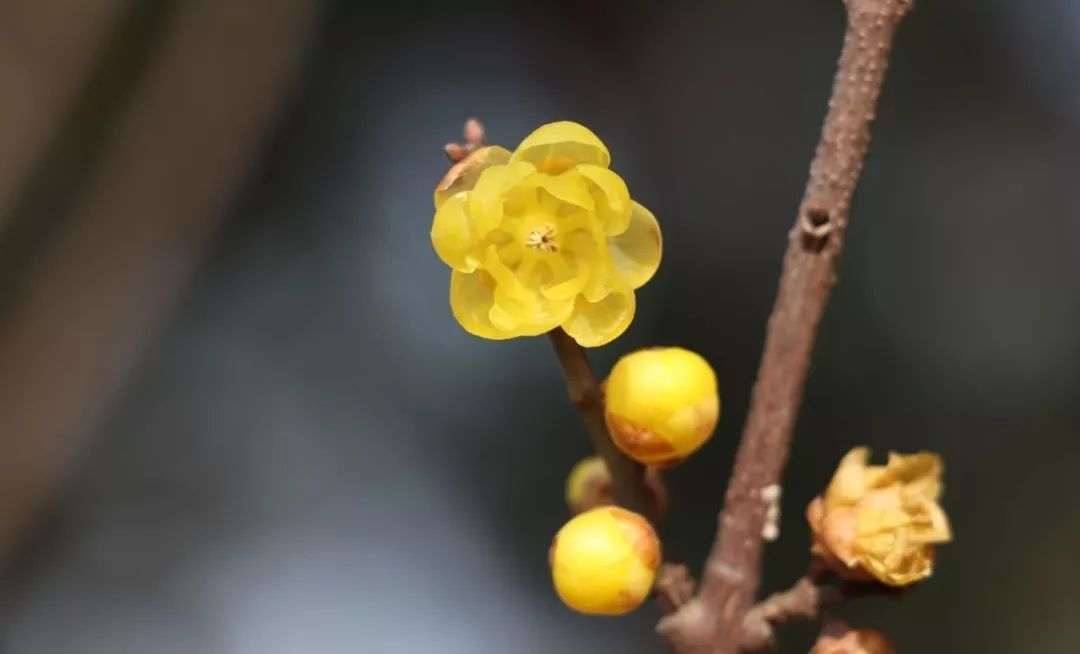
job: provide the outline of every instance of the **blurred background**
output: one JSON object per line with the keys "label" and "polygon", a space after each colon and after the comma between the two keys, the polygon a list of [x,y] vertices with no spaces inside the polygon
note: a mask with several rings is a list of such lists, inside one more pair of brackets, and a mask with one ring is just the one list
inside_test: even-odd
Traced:
{"label": "blurred background", "polygon": [[[745,412],[785,246],[823,115],[845,20],[839,0],[722,1],[424,2],[146,0],[0,0],[0,653],[9,654],[658,652],[653,607],[620,619],[586,618],[563,609],[550,585],[546,556],[551,537],[566,518],[561,489],[567,470],[590,450],[545,338],[491,343],[464,334],[447,308],[448,272],[430,248],[431,190],[448,166],[440,150],[474,114],[486,122],[490,141],[512,147],[537,125],[562,118],[584,122],[607,142],[634,195],[656,212],[665,232],[665,263],[639,295],[638,318],[623,339],[592,353],[602,375],[619,355],[648,344],[680,344],[704,353],[719,373],[725,410],[706,450],[667,475],[675,506],[663,530],[668,555],[698,570],[707,552]],[[827,313],[785,483],[781,540],[767,549],[766,592],[784,587],[805,570],[808,541],[802,510],[850,446],[942,451],[947,463],[945,503],[957,540],[941,550],[935,579],[898,601],[870,600],[843,608],[842,616],[891,634],[900,652],[1075,652],[1079,637],[1080,519],[1080,402],[1080,0],[920,0],[901,29],[865,173],[856,198],[840,280]],[[813,627],[785,631],[781,652],[807,652]]]}

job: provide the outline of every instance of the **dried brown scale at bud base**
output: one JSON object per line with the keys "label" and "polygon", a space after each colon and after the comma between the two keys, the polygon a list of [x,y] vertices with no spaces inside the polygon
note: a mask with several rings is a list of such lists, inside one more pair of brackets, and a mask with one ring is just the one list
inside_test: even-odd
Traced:
{"label": "dried brown scale at bud base", "polygon": [[623,450],[637,460],[648,460],[659,468],[671,467],[684,459],[675,456],[675,450],[671,443],[661,437],[646,427],[636,424],[630,420],[608,413],[605,417],[609,431],[619,435],[618,443]]}
{"label": "dried brown scale at bud base", "polygon": [[618,521],[619,527],[642,563],[651,569],[656,569],[660,566],[661,554],[658,540],[651,524],[642,515],[612,505],[609,510]]}
{"label": "dried brown scale at bud base", "polygon": [[701,355],[681,347],[639,349],[620,358],[613,368],[607,380],[605,422],[615,444],[628,456],[646,465],[661,468],[671,467],[684,460],[706,444],[713,434],[720,412],[720,401],[716,376],[710,365]]}

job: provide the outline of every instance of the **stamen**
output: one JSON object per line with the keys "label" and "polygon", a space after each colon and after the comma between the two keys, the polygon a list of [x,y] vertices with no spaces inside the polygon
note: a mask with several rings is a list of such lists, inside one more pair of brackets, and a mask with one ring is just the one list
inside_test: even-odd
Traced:
{"label": "stamen", "polygon": [[530,248],[539,250],[543,252],[553,253],[558,251],[558,245],[556,239],[556,231],[554,225],[545,225],[545,226],[531,230],[525,240],[525,245]]}

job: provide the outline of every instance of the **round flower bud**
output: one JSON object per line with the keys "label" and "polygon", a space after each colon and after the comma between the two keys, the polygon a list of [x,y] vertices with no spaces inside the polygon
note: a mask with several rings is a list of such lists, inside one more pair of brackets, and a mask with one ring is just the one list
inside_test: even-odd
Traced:
{"label": "round flower bud", "polygon": [[634,610],[649,596],[661,558],[660,541],[648,521],[640,515],[615,506],[604,506],[579,514],[564,525],[553,541],[549,554],[553,580],[558,595],[569,608],[586,614],[619,615]]}
{"label": "round flower bud", "polygon": [[715,373],[706,360],[696,353],[677,347],[642,349],[623,357],[616,364],[605,384],[606,396],[605,417],[609,431],[616,445],[631,458],[650,466],[667,467],[677,464],[701,447],[712,435],[719,416],[720,404]]}
{"label": "round flower bud", "polygon": [[838,622],[828,626],[811,650],[811,654],[895,654],[895,649],[887,638],[880,632],[872,629],[852,628],[844,623]]}
{"label": "round flower bud", "polygon": [[605,462],[599,456],[591,456],[580,460],[571,470],[566,482],[565,493],[566,501],[572,513],[577,514],[595,507],[614,504],[612,493],[611,477]]}
{"label": "round flower bud", "polygon": [[[597,456],[590,456],[579,461],[571,470],[566,482],[565,491],[566,502],[571,512],[575,515],[596,507],[615,504],[611,475],[603,459]],[[651,492],[654,504],[651,508],[656,516],[664,516],[667,508],[667,492],[659,471],[654,468],[647,468],[644,475],[645,484]]]}

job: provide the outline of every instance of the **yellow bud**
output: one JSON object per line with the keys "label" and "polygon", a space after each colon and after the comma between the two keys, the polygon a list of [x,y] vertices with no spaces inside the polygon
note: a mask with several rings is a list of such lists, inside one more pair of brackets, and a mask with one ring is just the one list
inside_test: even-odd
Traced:
{"label": "yellow bud", "polygon": [[[596,507],[615,504],[611,475],[603,459],[597,456],[590,456],[581,460],[572,468],[565,485],[565,496],[568,506],[574,515]],[[657,518],[666,514],[667,504],[667,492],[659,471],[654,468],[647,468],[644,477],[645,484],[651,493],[654,504],[649,508]]]}
{"label": "yellow bud", "polygon": [[606,465],[600,457],[592,456],[581,460],[572,468],[566,482],[565,495],[567,503],[571,511],[576,514],[595,507],[613,504],[611,477]]}
{"label": "yellow bud", "polygon": [[616,363],[606,383],[606,421],[613,440],[622,451],[639,462],[656,467],[667,467],[679,463],[703,445],[712,435],[719,416],[720,404],[715,373],[706,360],[696,353],[677,347],[642,349],[623,357]]}
{"label": "yellow bud", "polygon": [[661,558],[660,541],[648,521],[640,515],[615,506],[604,506],[581,513],[565,524],[554,539],[549,554],[553,580],[558,595],[567,606],[577,611],[589,614],[618,615],[634,610],[649,596]]}

